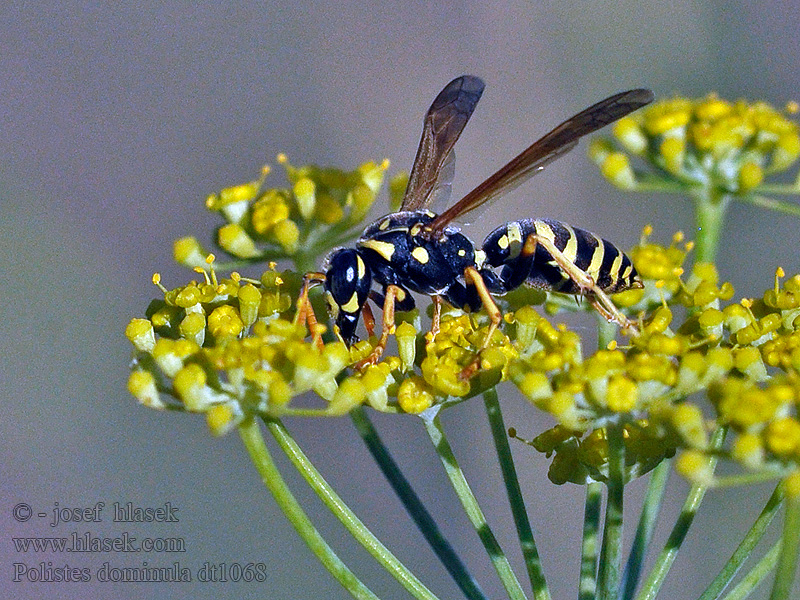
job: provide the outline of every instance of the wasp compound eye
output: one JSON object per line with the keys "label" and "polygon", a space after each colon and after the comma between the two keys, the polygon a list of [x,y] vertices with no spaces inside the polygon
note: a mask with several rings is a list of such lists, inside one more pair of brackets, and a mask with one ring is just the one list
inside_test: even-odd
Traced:
{"label": "wasp compound eye", "polygon": [[355,338],[355,331],[358,321],[360,312],[368,298],[372,276],[366,264],[356,249],[341,249],[335,251],[328,257],[325,286],[329,311],[335,320],[343,339],[350,344]]}

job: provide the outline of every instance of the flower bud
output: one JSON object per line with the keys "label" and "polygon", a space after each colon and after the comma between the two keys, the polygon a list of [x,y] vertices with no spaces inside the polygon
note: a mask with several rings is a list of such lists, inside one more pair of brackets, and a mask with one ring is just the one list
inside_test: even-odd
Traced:
{"label": "flower bud", "polygon": [[400,408],[405,412],[411,414],[419,414],[432,406],[435,398],[427,383],[421,378],[417,376],[412,376],[403,380],[398,389],[397,397]]}
{"label": "flower bud", "polygon": [[155,380],[153,376],[150,372],[143,370],[133,370],[129,377],[127,386],[128,392],[143,405],[155,409],[164,409],[166,406],[160,399]]}
{"label": "flower bud", "polygon": [[254,240],[249,236],[241,226],[235,223],[231,223],[223,226],[218,230],[218,242],[220,247],[230,254],[239,258],[252,258],[258,256],[260,253],[256,247]]}
{"label": "flower bud", "polygon": [[627,190],[635,188],[636,183],[636,178],[626,155],[615,151],[606,157],[601,166],[601,172],[612,184],[621,189]]}
{"label": "flower bud", "polygon": [[125,331],[125,335],[137,350],[150,353],[155,345],[155,336],[152,324],[148,319],[135,318],[130,321]]}
{"label": "flower bud", "polygon": [[316,204],[316,187],[313,181],[309,178],[303,177],[296,182],[293,187],[293,192],[299,211],[303,218],[307,220],[311,218],[314,212]]}
{"label": "flower bud", "polygon": [[196,238],[192,236],[187,236],[176,240],[173,245],[173,256],[175,261],[180,264],[189,268],[202,267],[206,266],[205,258],[208,254],[202,247]]}
{"label": "flower bud", "polygon": [[195,343],[199,346],[203,345],[205,339],[206,325],[206,320],[204,315],[199,312],[194,312],[187,315],[181,322],[179,326],[179,330],[182,337]]}

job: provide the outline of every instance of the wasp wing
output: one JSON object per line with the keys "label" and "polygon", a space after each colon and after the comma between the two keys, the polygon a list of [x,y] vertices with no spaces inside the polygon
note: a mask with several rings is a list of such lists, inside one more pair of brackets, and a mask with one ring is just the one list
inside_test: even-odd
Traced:
{"label": "wasp wing", "polygon": [[576,146],[580,138],[609,124],[651,102],[654,97],[650,90],[637,89],[617,94],[605,99],[577,114],[559,125],[533,144],[474,189],[457,203],[434,219],[427,230],[433,238],[449,223],[460,216],[513,189],[541,170],[549,163],[567,153]]}
{"label": "wasp wing", "polygon": [[[447,170],[454,171],[452,149],[472,114],[483,92],[484,84],[480,78],[466,74],[451,81],[437,96],[426,114],[422,135],[400,211],[416,210],[424,208],[429,205],[440,182],[444,166],[449,165]],[[447,186],[452,182],[444,181],[442,185]]]}

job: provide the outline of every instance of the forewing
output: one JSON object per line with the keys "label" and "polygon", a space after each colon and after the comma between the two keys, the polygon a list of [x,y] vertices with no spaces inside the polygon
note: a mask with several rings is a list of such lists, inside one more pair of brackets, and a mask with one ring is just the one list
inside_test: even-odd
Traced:
{"label": "forewing", "polygon": [[[466,75],[454,79],[439,93],[426,114],[422,136],[401,207],[402,211],[423,209],[428,206],[439,183],[445,164],[454,167],[453,160],[448,161],[454,145],[464,128],[480,98],[484,88],[483,80],[474,76]],[[450,181],[443,184],[449,185]]]}
{"label": "forewing", "polygon": [[650,90],[636,89],[617,94],[605,99],[577,114],[559,125],[513,159],[454,205],[431,222],[429,230],[432,236],[439,233],[447,224],[462,215],[509,191],[543,169],[546,165],[565,154],[577,145],[580,138],[609,124],[651,102],[654,97]]}

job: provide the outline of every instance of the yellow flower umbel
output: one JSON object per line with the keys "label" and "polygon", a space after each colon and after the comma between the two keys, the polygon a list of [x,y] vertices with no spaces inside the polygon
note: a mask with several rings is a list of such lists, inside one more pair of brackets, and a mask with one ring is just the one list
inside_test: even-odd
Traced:
{"label": "yellow flower umbel", "polygon": [[[724,211],[732,198],[774,210],[800,215],[797,205],[763,197],[767,194],[797,194],[800,190],[800,178],[790,185],[768,184],[766,179],[793,166],[800,155],[800,128],[787,115],[795,112],[793,103],[781,112],[764,102],[729,101],[710,95],[699,99],[678,97],[660,101],[621,119],[613,127],[613,139],[597,139],[590,145],[590,155],[605,177],[619,188],[634,191],[660,191],[684,193],[694,199],[699,231],[697,260],[707,262],[713,261]],[[649,168],[638,169],[643,162]]]}
{"label": "yellow flower umbel", "polygon": [[[217,231],[216,244],[221,250],[235,258],[236,265],[291,258],[296,264],[311,267],[330,248],[343,243],[360,232],[361,222],[371,207],[382,184],[388,161],[379,164],[368,162],[349,172],[310,165],[295,167],[291,165],[282,153],[277,160],[285,170],[288,186],[275,188],[263,187],[271,168],[264,166],[259,179],[227,188],[206,198],[206,208],[222,216],[226,222]],[[193,268],[201,266],[206,253],[194,237],[185,237],[175,242],[174,255],[177,262]]]}
{"label": "yellow flower umbel", "polygon": [[633,188],[638,181],[649,181],[649,177],[633,172],[629,161],[632,156],[642,158],[657,168],[656,176],[703,186],[713,186],[725,193],[744,194],[761,184],[764,177],[788,169],[800,156],[800,136],[797,123],[787,118],[786,114],[762,102],[749,103],[742,100],[731,102],[710,95],[696,100],[679,97],[658,102],[619,120],[613,127],[616,146],[609,140],[597,140],[592,145],[591,154],[609,180],[624,188]]}
{"label": "yellow flower umbel", "polygon": [[[291,273],[265,272],[260,281],[244,279],[234,272],[229,279],[219,279],[210,259],[203,279],[171,290],[162,287],[158,275],[153,280],[164,291],[164,300],[151,303],[147,319],[133,319],[125,331],[136,351],[128,386],[130,391],[142,404],[154,408],[168,408],[204,413],[212,433],[225,433],[248,415],[278,416],[284,414],[343,414],[356,405],[368,402],[380,410],[387,407],[387,387],[395,382],[389,367],[383,364],[346,376],[345,370],[352,361],[350,353],[343,343],[335,341],[320,347],[309,341],[304,327],[293,322],[288,313],[294,305],[295,289],[287,291],[284,281],[297,278]],[[295,406],[292,400],[310,390],[325,401],[323,408]]]}
{"label": "yellow flower umbel", "polygon": [[[700,263],[686,276],[681,266],[687,250],[677,246],[683,241],[679,234],[668,248],[644,240],[630,255],[646,281],[646,291],[637,306],[646,310],[654,292],[661,294],[661,302],[642,319],[640,332],[626,348],[613,344],[586,357],[580,338],[565,328],[555,327],[531,311],[517,310],[515,338],[520,354],[509,366],[509,377],[536,407],[549,413],[558,425],[528,442],[538,450],[554,456],[549,475],[554,483],[604,481],[609,477],[608,431],[611,426],[621,431],[625,452],[624,478],[636,478],[679,450],[686,451],[678,466],[683,474],[698,481],[714,482],[708,459],[723,456],[760,476],[784,477],[800,469],[800,422],[797,411],[800,395],[800,275],[782,282],[783,270],[777,270],[775,285],[760,298],[731,302],[734,291],[728,282],[719,283],[714,265]],[[712,433],[720,427],[730,429],[729,443],[722,448],[712,447]],[[781,368],[786,375],[776,377],[767,371],[771,367]],[[706,394],[712,403],[703,405],[701,394]]]}

